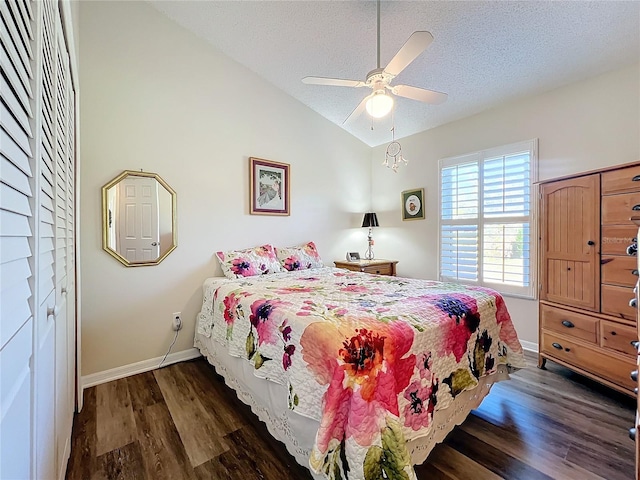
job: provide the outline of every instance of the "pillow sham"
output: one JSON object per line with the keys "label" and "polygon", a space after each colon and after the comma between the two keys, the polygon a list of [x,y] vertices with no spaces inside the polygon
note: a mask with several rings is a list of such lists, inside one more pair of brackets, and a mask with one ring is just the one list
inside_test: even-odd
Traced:
{"label": "pillow sham", "polygon": [[284,248],[276,248],[277,257],[282,267],[288,271],[292,271],[325,267],[318,253],[314,242],[309,242],[303,245]]}
{"label": "pillow sham", "polygon": [[225,277],[232,279],[281,272],[283,271],[281,267],[274,248],[270,245],[266,244],[261,246],[243,250],[233,250],[225,252],[220,251],[215,253],[218,259]]}

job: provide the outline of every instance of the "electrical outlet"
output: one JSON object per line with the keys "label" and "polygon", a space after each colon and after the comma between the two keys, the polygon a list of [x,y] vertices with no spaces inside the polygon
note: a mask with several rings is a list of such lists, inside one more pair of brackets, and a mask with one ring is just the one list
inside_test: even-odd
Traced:
{"label": "electrical outlet", "polygon": [[174,331],[179,331],[182,327],[181,312],[174,312],[172,315],[172,327]]}

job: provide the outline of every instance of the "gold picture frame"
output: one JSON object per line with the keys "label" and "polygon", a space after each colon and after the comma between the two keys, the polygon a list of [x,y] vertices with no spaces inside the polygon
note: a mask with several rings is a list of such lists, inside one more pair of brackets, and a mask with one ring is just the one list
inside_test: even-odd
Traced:
{"label": "gold picture frame", "polygon": [[250,179],[250,214],[255,215],[277,215],[286,216],[290,215],[290,165],[283,163],[253,157],[249,157]]}
{"label": "gold picture frame", "polygon": [[401,194],[402,221],[419,220],[425,218],[424,189],[421,188],[403,191]]}

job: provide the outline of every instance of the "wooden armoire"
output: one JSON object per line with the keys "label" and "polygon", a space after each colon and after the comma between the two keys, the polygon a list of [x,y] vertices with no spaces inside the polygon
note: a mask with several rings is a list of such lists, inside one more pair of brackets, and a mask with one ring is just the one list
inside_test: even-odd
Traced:
{"label": "wooden armoire", "polygon": [[637,352],[632,342],[638,339],[637,324],[637,304],[634,288],[638,280],[637,245],[638,228],[630,218],[640,215],[640,164],[634,163],[540,183],[540,246],[539,365],[542,369],[547,359],[563,365],[619,391],[632,395],[637,384],[629,374],[636,369]]}

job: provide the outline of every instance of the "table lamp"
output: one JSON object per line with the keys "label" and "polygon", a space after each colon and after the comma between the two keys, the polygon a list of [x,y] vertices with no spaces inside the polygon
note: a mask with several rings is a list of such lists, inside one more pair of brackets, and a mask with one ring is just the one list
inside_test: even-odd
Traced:
{"label": "table lamp", "polygon": [[368,248],[365,254],[365,259],[371,260],[374,259],[373,245],[374,243],[372,236],[372,227],[378,227],[379,225],[376,213],[372,212],[364,213],[363,223],[362,221],[362,227],[369,227],[368,238]]}

